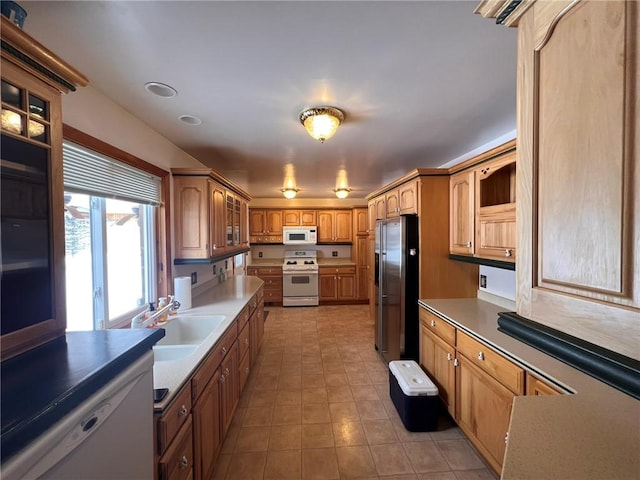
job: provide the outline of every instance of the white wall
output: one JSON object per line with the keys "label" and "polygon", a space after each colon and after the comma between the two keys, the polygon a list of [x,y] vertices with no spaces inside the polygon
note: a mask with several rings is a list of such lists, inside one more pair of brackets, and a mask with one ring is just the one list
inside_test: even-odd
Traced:
{"label": "white wall", "polygon": [[63,106],[62,105],[64,123],[135,156],[147,162],[167,170],[172,167],[192,167],[201,168],[205,166],[182,150],[121,107],[103,95],[95,88],[88,86],[79,89],[75,92],[62,96]]}
{"label": "white wall", "polygon": [[[515,271],[485,266],[481,265],[479,269],[479,289],[486,292],[511,300],[515,301],[516,287],[516,280]],[[486,276],[486,288],[480,286],[480,276],[484,276]]]}
{"label": "white wall", "polygon": [[[319,259],[332,258],[347,259],[351,259],[351,245],[302,245],[298,246],[292,245],[253,245],[250,252],[249,261],[255,261],[275,259],[282,260],[286,250],[315,250]],[[333,252],[338,253],[334,258]]]}

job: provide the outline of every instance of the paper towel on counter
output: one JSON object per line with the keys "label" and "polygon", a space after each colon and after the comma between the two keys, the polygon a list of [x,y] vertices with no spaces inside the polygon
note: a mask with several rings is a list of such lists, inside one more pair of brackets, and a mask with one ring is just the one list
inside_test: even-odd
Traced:
{"label": "paper towel on counter", "polygon": [[191,276],[183,276],[174,278],[174,299],[180,302],[180,306],[179,310],[189,309],[192,307],[191,280]]}

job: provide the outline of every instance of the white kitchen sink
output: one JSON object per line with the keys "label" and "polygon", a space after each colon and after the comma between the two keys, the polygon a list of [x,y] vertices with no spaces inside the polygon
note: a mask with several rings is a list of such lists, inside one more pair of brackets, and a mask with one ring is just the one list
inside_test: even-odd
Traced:
{"label": "white kitchen sink", "polygon": [[190,345],[195,347],[200,344],[225,320],[226,316],[222,315],[194,315],[190,316],[184,315],[171,318],[165,325],[160,328],[165,328],[165,336],[156,344],[159,346],[167,346],[171,345],[182,346]]}
{"label": "white kitchen sink", "polygon": [[155,345],[153,348],[154,362],[162,362],[179,360],[189,355],[195,351],[198,345]]}

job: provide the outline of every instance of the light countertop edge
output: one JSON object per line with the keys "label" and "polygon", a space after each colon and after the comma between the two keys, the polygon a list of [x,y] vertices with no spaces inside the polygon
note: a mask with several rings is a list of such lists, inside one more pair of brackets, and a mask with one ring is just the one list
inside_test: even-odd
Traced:
{"label": "light countertop edge", "polygon": [[222,315],[226,317],[193,353],[184,358],[169,362],[156,362],[153,367],[154,381],[154,388],[169,388],[169,393],[162,401],[154,404],[154,410],[161,413],[172,401],[201,362],[263,284],[264,282],[256,277],[241,275],[235,275],[192,298],[192,308],[179,310],[178,315],[190,316],[217,315]]}
{"label": "light countertop edge", "polygon": [[508,441],[501,478],[505,480],[518,479],[576,479],[587,480],[640,479],[640,401],[564,363],[497,330],[498,313],[511,310],[486,301],[474,299],[420,299],[420,305],[447,320],[458,328],[497,350],[532,374],[573,393],[560,396],[518,396],[514,399]]}

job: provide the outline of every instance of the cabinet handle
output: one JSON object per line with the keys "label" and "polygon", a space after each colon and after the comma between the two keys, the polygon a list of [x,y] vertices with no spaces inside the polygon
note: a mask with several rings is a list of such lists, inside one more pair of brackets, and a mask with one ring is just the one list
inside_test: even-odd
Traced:
{"label": "cabinet handle", "polygon": [[249,339],[245,339],[244,342],[246,346],[249,346]]}
{"label": "cabinet handle", "polygon": [[430,326],[435,328],[436,327],[436,323],[435,320],[431,320],[430,325]]}
{"label": "cabinet handle", "polygon": [[226,379],[224,374],[222,374],[219,381],[221,382],[219,383],[225,383]]}
{"label": "cabinet handle", "polygon": [[229,368],[225,368],[225,375],[228,376],[229,374]]}
{"label": "cabinet handle", "polygon": [[180,417],[186,417],[188,411],[185,405],[182,405],[178,413]]}
{"label": "cabinet handle", "polygon": [[472,243],[470,240],[469,242],[467,242],[466,246],[468,247],[466,248],[470,248],[472,247]]}
{"label": "cabinet handle", "polygon": [[183,455],[180,460],[179,463],[179,469],[183,470],[187,468],[189,465],[188,459],[187,459],[186,455]]}
{"label": "cabinet handle", "polygon": [[478,352],[477,356],[478,360],[479,360],[483,361],[484,359],[484,355],[482,351],[480,352]]}
{"label": "cabinet handle", "polygon": [[226,355],[227,351],[226,347],[222,347],[221,351],[222,355]]}
{"label": "cabinet handle", "polygon": [[451,353],[447,353],[447,360],[450,361],[451,361],[453,357],[452,357]]}
{"label": "cabinet handle", "polygon": [[509,432],[506,432],[504,439],[506,445],[507,443],[508,445],[509,433]]}
{"label": "cabinet handle", "polygon": [[511,249],[505,249],[505,257],[511,257],[512,255]]}
{"label": "cabinet handle", "polygon": [[246,366],[245,371],[247,374],[250,372],[250,368],[248,367],[247,368]]}
{"label": "cabinet handle", "polygon": [[455,367],[459,366],[459,362],[457,358],[455,359],[454,360],[453,366]]}

